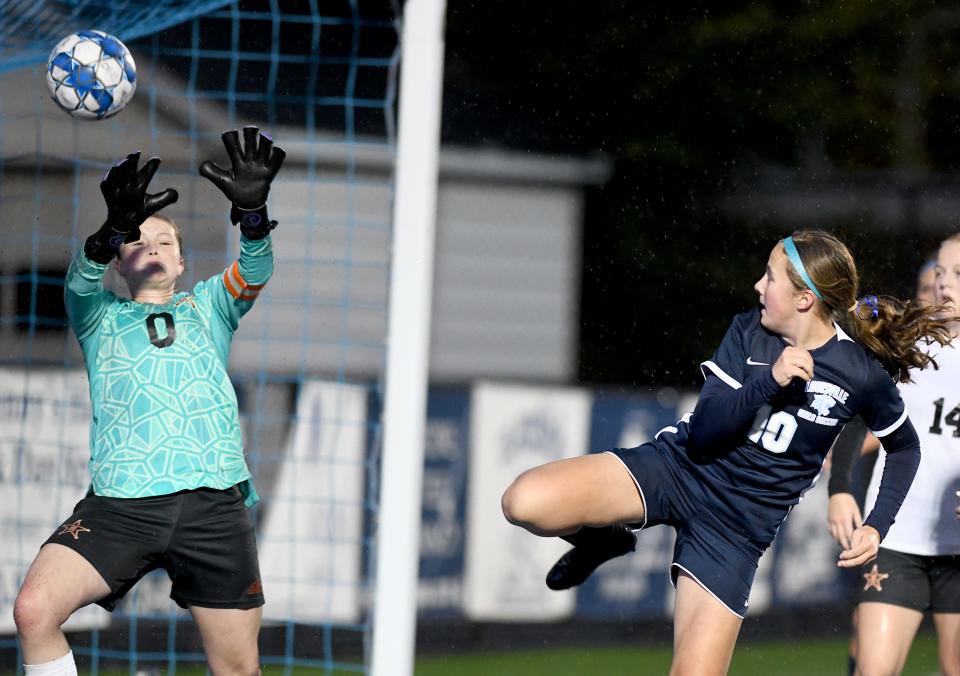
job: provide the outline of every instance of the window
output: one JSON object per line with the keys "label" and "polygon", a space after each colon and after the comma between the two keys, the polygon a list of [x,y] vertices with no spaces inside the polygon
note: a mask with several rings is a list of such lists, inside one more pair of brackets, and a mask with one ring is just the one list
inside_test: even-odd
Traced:
{"label": "window", "polygon": [[27,332],[33,330],[37,332],[60,331],[66,329],[66,315],[63,284],[66,271],[61,268],[46,268],[33,270],[29,269],[18,270],[15,280],[16,312],[15,325],[18,331]]}

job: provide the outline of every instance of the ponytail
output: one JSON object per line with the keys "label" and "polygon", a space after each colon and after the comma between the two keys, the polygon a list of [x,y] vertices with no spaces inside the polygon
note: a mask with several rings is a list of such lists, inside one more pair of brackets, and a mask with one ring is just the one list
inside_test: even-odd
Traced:
{"label": "ponytail", "polygon": [[787,271],[795,287],[801,289],[815,286],[819,300],[817,310],[824,318],[835,322],[874,355],[896,382],[910,382],[910,370],[916,368],[937,367],[936,361],[922,348],[935,342],[945,346],[951,339],[948,323],[935,317],[943,308],[922,306],[912,301],[905,301],[888,296],[867,296],[857,301],[859,278],[854,260],[846,246],[834,236],[818,229],[795,232],[791,238],[811,284],[805,281],[793,266],[788,266]]}
{"label": "ponytail", "polygon": [[930,345],[935,342],[945,346],[951,338],[947,323],[935,317],[945,310],[939,306],[928,306],[887,296],[868,296],[857,301],[850,312],[844,313],[846,321],[838,321],[858,342],[871,351],[895,381],[905,383],[911,382],[910,369],[938,368],[936,361],[923,349],[923,345]]}

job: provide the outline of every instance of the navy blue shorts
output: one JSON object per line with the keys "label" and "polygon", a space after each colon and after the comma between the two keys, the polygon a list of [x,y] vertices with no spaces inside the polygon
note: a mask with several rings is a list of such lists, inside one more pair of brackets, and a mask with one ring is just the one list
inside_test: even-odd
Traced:
{"label": "navy blue shorts", "polygon": [[675,585],[680,571],[684,571],[735,615],[742,618],[746,612],[749,594],[763,548],[738,532],[737,524],[725,523],[722,511],[701,481],[691,474],[675,456],[672,450],[649,443],[630,449],[614,449],[609,451],[622,461],[635,480],[643,501],[646,518],[644,523],[634,525],[644,528],[662,524],[674,527],[677,533],[670,577]]}
{"label": "navy blue shorts", "polygon": [[264,605],[253,524],[239,487],[223,490],[202,488],[165,495],[140,498],[117,498],[89,495],[77,504],[73,513],[46,541],[69,547],[89,561],[109,586],[110,593],[96,603],[111,612],[120,599],[145,575],[155,569],[165,568],[172,582],[171,598],[182,607],[237,608],[242,610]]}

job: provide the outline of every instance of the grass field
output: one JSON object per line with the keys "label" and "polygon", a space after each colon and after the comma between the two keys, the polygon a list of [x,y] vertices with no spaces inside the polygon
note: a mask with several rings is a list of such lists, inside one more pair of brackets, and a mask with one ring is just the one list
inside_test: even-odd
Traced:
{"label": "grass field", "polygon": [[[422,658],[417,661],[416,676],[597,676],[636,674],[667,674],[672,652],[667,648],[602,648],[580,649],[570,648],[493,654]],[[729,674],[739,676],[846,675],[846,642],[840,640],[741,644],[736,650]],[[903,675],[924,676],[938,673],[935,637],[923,634],[915,642]]]}
{"label": "grass field", "polygon": [[[534,650],[422,657],[416,660],[415,676],[606,676],[667,674],[672,654],[668,648],[621,647],[581,648],[571,647]],[[735,652],[730,672],[731,676],[796,676],[846,674],[846,644],[844,640],[800,640],[791,642],[758,642],[741,644]],[[938,673],[935,637],[923,632],[915,642],[903,674],[907,676],[926,676]],[[292,674],[343,676],[357,671],[312,669],[296,667]],[[185,667],[176,669],[177,676],[201,676],[206,673],[204,669]],[[268,667],[263,670],[264,676],[279,676],[286,673],[282,667]],[[99,672],[105,676],[129,672]],[[166,674],[163,670],[149,674]]]}

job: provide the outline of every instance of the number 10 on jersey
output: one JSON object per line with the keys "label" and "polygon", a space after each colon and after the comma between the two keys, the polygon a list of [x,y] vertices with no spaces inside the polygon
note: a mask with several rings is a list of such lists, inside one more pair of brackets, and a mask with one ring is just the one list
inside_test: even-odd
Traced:
{"label": "number 10 on jersey", "polygon": [[784,453],[789,446],[797,429],[798,425],[796,418],[783,410],[773,414],[771,405],[765,405],[758,410],[747,438],[768,451],[774,453]]}

